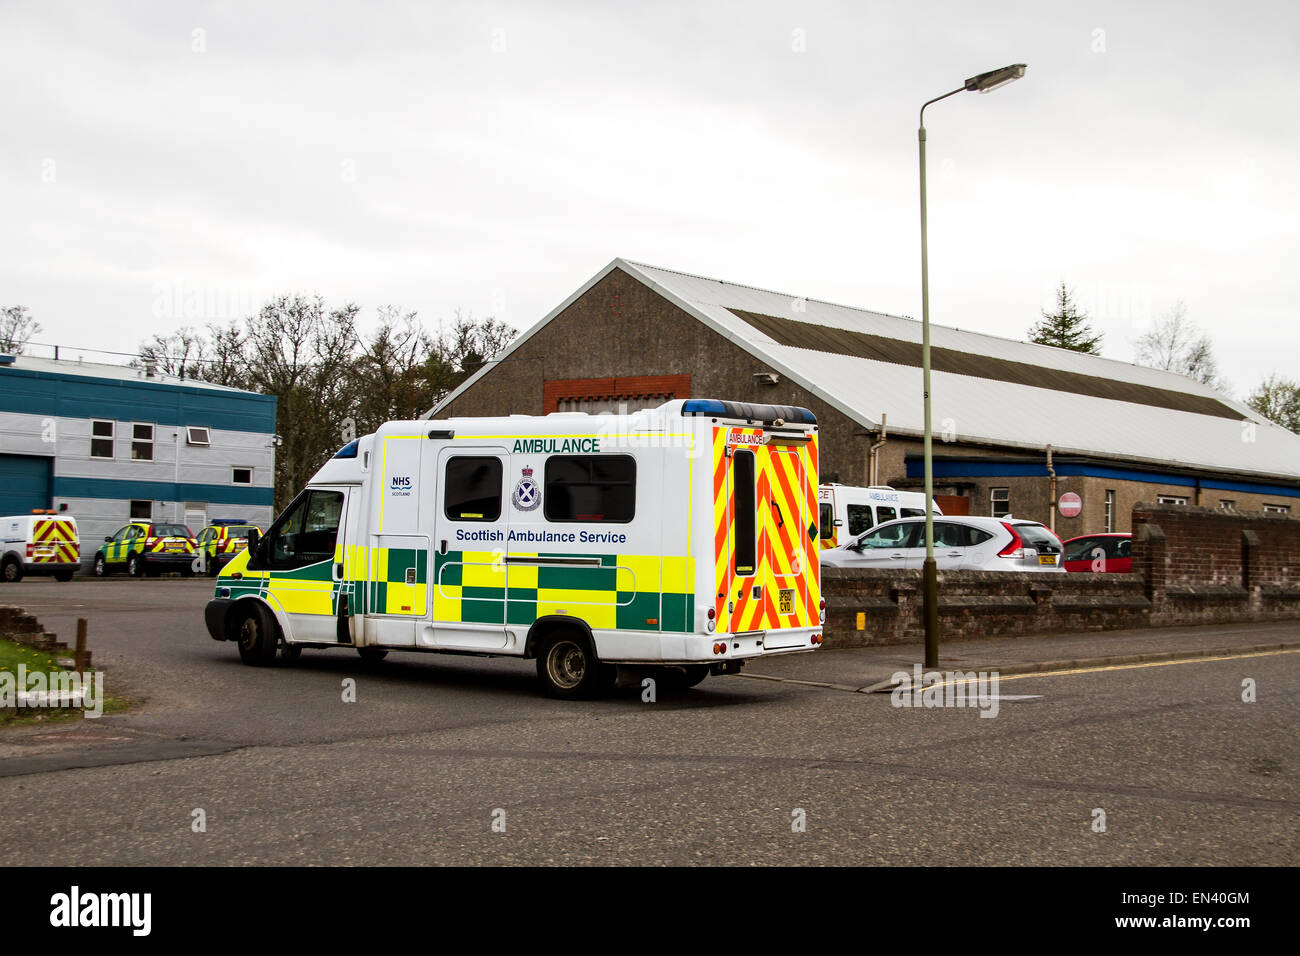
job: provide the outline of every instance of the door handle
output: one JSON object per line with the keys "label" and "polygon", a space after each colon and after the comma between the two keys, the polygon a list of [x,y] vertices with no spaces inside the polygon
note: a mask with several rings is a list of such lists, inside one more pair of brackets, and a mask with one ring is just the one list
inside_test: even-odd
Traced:
{"label": "door handle", "polygon": [[781,507],[777,501],[773,500],[770,503],[772,507],[776,509],[779,520],[778,528],[782,528],[784,525],[784,519]]}
{"label": "door handle", "polygon": [[890,555],[890,559],[901,559],[905,556],[901,553],[894,553]]}
{"label": "door handle", "polygon": [[339,581],[343,580],[344,571],[344,567],[342,563],[336,563],[333,568],[334,576],[334,580]]}

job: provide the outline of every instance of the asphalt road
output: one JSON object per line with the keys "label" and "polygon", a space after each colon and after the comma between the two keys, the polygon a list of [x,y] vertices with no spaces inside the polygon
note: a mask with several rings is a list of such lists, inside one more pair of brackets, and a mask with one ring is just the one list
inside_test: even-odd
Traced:
{"label": "asphalt road", "polygon": [[[584,704],[542,698],[531,662],[396,653],[379,666],[367,666],[351,651],[306,651],[297,665],[258,669],[240,665],[235,646],[208,638],[200,616],[212,586],[204,580],[36,581],[0,586],[0,603],[18,603],[66,638],[80,615],[90,619],[90,644],[113,692],[140,700],[133,713],[0,732],[0,846],[10,864],[445,864],[1288,864],[1298,863],[1300,654],[1291,653],[1004,680],[1000,693],[1031,698],[1001,701],[992,720],[968,708],[897,708],[889,698],[742,677],[710,678],[693,690],[645,704],[635,691]],[[1243,678],[1256,680],[1258,701],[1241,701]],[[346,678],[356,680],[356,703],[341,700]],[[203,810],[206,832],[194,832],[195,810]]]}

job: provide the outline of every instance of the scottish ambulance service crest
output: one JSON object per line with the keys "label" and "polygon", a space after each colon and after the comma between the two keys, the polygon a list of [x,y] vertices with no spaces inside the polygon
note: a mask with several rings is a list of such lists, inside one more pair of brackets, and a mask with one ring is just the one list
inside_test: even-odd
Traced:
{"label": "scottish ambulance service crest", "polygon": [[512,498],[515,509],[526,512],[534,511],[541,503],[541,489],[533,476],[533,469],[525,466],[522,470],[522,476],[516,484]]}

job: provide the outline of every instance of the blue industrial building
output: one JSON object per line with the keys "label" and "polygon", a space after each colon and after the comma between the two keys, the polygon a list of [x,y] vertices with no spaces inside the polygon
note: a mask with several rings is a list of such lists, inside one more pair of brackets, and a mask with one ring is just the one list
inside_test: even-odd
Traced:
{"label": "blue industrial building", "polygon": [[26,513],[35,508],[52,508],[78,519],[83,567],[88,568],[98,542],[131,519],[187,523],[195,534],[213,517],[246,519],[265,528],[273,514],[276,399],[271,396],[121,366],[0,354],[0,515]]}

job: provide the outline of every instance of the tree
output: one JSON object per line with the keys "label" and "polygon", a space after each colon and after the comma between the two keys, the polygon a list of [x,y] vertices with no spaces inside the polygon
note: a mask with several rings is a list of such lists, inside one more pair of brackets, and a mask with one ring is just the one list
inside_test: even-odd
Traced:
{"label": "tree", "polygon": [[255,316],[223,326],[209,325],[206,334],[185,327],[172,335],[156,335],[141,347],[137,366],[149,361],[161,372],[274,395],[277,399],[276,508],[283,508],[330,455],[352,438],[372,431],[385,421],[415,417],[427,411],[482,363],[499,354],[515,330],[491,317],[480,321],[457,310],[451,328],[429,335],[415,313],[392,306],[380,307],[377,331],[362,340],[355,325],[361,308],[352,302],[330,310],[320,296],[292,295],[273,298]]}
{"label": "tree", "polygon": [[1041,311],[1042,319],[1029,330],[1030,341],[1037,343],[1089,354],[1099,354],[1103,335],[1093,331],[1087,322],[1087,315],[1075,305],[1072,293],[1063,280],[1056,292],[1057,306],[1053,312]]}
{"label": "tree", "polygon": [[1246,400],[1247,405],[1265,417],[1295,433],[1300,434],[1300,382],[1285,379],[1275,373],[1262,381]]}
{"label": "tree", "polygon": [[25,306],[17,305],[0,309],[0,352],[12,354],[22,354],[33,336],[41,332],[43,327],[31,317],[29,310]]}
{"label": "tree", "polygon": [[1210,337],[1188,318],[1185,304],[1180,298],[1171,309],[1155,320],[1151,329],[1141,335],[1136,342],[1136,363],[1186,375],[1210,387],[1222,389],[1227,385],[1219,377]]}

